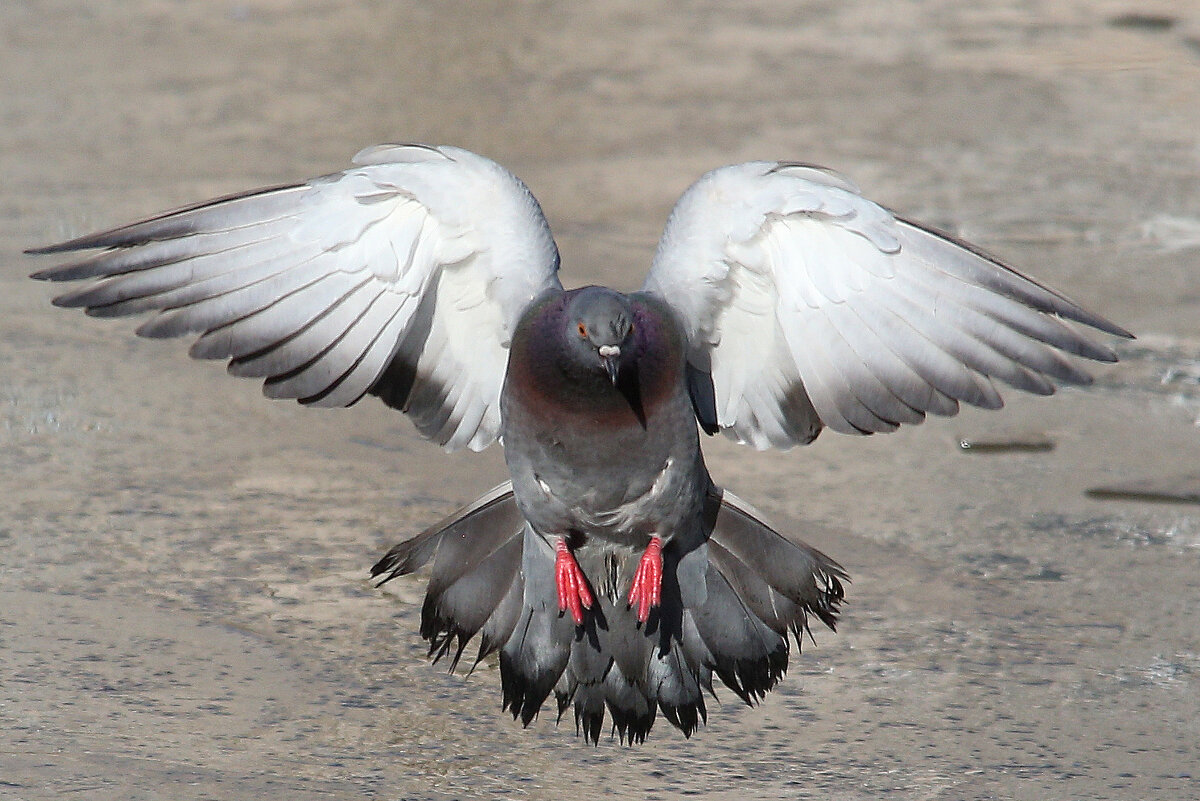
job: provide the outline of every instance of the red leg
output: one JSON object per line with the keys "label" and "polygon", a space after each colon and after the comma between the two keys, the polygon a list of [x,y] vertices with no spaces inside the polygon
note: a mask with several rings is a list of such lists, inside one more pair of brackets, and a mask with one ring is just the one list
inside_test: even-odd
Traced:
{"label": "red leg", "polygon": [[583,624],[583,609],[592,607],[593,598],[587,584],[586,578],[565,540],[560,538],[556,547],[556,560],[555,565],[557,590],[560,611],[569,610],[575,625]]}
{"label": "red leg", "polygon": [[662,542],[659,537],[653,536],[640,561],[633,580],[628,599],[630,607],[637,605],[637,617],[640,622],[645,623],[648,619],[651,608],[661,603],[661,586],[663,569],[662,556]]}

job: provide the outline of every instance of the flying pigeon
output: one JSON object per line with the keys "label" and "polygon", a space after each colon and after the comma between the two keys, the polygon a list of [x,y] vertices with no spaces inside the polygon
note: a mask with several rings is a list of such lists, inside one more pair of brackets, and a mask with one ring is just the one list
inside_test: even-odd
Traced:
{"label": "flying pigeon", "polygon": [[33,278],[89,282],[53,302],[100,318],[152,313],[136,332],[150,338],[196,336],[192,357],[228,360],[231,374],[263,379],[265,395],[327,408],[352,405],[368,394],[409,415],[421,433],[450,451],[502,442],[511,479],[437,525],[392,548],[371,570],[381,583],[432,564],[420,627],[434,660],[449,656],[452,669],[475,639],[475,663],[498,651],[504,708],[527,726],[553,692],[560,719],[569,706],[586,741],[599,740],[607,710],[620,741],[643,742],[659,713],[689,737],[706,717],[705,698],[716,678],[751,705],[778,683],[813,617],[833,629],[844,595],[845,570],[822,552],[773,530],[752,507],[713,484],[702,457],[699,432],[722,433],[761,450],[810,443],[826,427],[846,434],[869,434],[956,413],[961,402],[994,410],[1003,404],[994,380],[1037,395],[1092,379],[1063,353],[1109,363],[1117,356],[1066,320],[1123,338],[1129,333],[966,243],[893,215],[831,171],[800,163],[753,162],[712,170],[686,191],[672,211],[642,290],[627,294],[596,286],[563,290],[556,244],[538,203],[521,180],[488,158],[452,146],[382,145],[362,150],[348,170],[300,183],[238,194],[33,251],[39,254],[93,251]]}

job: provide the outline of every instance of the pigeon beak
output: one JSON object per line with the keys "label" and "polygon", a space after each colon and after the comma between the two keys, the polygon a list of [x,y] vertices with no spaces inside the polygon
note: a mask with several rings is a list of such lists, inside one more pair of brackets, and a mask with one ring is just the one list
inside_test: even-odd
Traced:
{"label": "pigeon beak", "polygon": [[607,345],[599,347],[599,352],[602,362],[611,381],[614,386],[617,384],[619,372],[620,347]]}
{"label": "pigeon beak", "polygon": [[613,385],[616,385],[618,380],[619,364],[616,358],[608,357],[603,360],[605,368]]}

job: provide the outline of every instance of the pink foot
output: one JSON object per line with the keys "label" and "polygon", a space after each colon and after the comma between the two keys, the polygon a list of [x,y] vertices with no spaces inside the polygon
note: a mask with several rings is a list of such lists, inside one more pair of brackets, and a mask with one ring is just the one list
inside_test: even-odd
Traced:
{"label": "pink foot", "polygon": [[593,597],[587,585],[586,578],[565,540],[561,538],[556,547],[556,558],[555,567],[558,598],[560,611],[569,610],[575,625],[583,624],[583,609],[592,607]]}
{"label": "pink foot", "polygon": [[648,619],[651,608],[661,603],[661,583],[663,570],[662,555],[662,542],[659,537],[653,536],[640,561],[633,580],[628,599],[629,607],[637,606],[637,617],[640,622],[645,623]]}

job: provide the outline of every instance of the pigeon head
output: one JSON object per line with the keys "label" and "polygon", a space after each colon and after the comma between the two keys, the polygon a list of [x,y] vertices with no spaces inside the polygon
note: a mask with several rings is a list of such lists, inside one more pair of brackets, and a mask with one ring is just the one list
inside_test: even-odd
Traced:
{"label": "pigeon head", "polygon": [[619,292],[599,287],[587,287],[575,293],[566,306],[564,316],[564,337],[573,358],[586,367],[604,370],[613,385],[617,384],[623,349],[628,351],[634,328],[634,312],[628,298]]}

